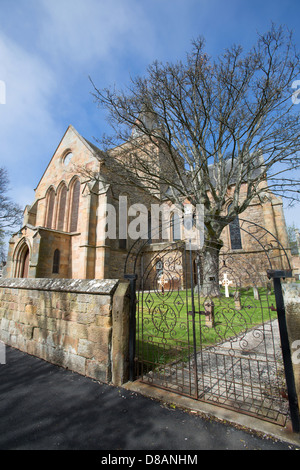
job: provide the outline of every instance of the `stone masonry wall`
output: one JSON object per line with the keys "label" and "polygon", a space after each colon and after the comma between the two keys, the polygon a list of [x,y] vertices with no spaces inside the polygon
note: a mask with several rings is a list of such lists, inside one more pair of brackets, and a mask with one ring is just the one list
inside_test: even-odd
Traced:
{"label": "stone masonry wall", "polygon": [[295,381],[296,391],[297,392],[299,409],[300,409],[300,285],[297,283],[283,284],[283,292],[285,308],[288,333],[290,346],[292,357],[293,368]]}
{"label": "stone masonry wall", "polygon": [[[124,364],[112,364],[112,349],[117,356],[119,347],[124,348],[120,337],[114,347],[112,333],[114,294],[119,292],[118,287],[119,281],[113,280],[5,279],[0,279],[0,340],[6,344],[50,362],[89,377],[108,383],[113,380],[113,375],[119,375],[118,367],[125,369]],[[116,315],[120,316],[124,312],[117,311]],[[126,296],[126,285],[122,291]],[[120,301],[115,303],[120,305]]]}

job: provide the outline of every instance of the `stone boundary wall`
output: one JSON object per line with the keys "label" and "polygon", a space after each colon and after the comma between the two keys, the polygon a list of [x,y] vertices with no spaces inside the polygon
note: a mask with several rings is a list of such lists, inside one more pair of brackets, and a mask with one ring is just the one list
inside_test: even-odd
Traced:
{"label": "stone boundary wall", "polygon": [[282,285],[286,316],[287,327],[288,331],[289,341],[292,357],[293,369],[294,373],[296,390],[298,398],[299,410],[300,408],[300,283],[287,283]]}
{"label": "stone boundary wall", "polygon": [[[129,302],[126,301],[128,283],[121,283],[117,280],[78,280],[56,279],[2,279],[0,281],[0,339],[3,343],[62,367],[106,383],[113,383],[120,385],[127,381],[128,365],[128,328]],[[113,323],[116,327],[113,335]]]}

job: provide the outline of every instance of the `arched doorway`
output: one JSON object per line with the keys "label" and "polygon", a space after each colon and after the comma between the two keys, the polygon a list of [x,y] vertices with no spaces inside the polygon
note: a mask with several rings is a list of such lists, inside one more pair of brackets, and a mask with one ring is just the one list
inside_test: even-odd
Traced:
{"label": "arched doorway", "polygon": [[15,252],[14,259],[14,277],[17,278],[28,278],[29,273],[30,251],[29,245],[27,243],[24,238],[23,238],[18,245]]}

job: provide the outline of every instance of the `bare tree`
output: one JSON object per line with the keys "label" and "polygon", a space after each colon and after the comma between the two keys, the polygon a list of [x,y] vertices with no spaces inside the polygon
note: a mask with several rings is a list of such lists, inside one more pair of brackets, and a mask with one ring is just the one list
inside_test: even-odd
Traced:
{"label": "bare tree", "polygon": [[[108,112],[108,118],[113,130],[112,138],[105,136],[98,142],[101,152],[100,159],[104,165],[116,171],[126,185],[131,184],[147,187],[162,196],[164,190],[169,187],[168,196],[179,205],[187,198],[193,204],[203,204],[205,208],[205,226],[206,232],[205,251],[207,261],[217,264],[222,242],[220,238],[222,230],[247,208],[253,199],[265,197],[270,191],[288,198],[292,201],[299,200],[299,181],[293,172],[299,169],[300,127],[299,111],[294,104],[292,84],[300,75],[298,54],[293,43],[292,33],[285,28],[272,25],[270,31],[258,37],[257,43],[246,53],[241,46],[232,46],[215,60],[206,54],[202,37],[192,42],[192,49],[185,60],[172,64],[153,63],[148,69],[146,76],[132,79],[131,86],[124,91],[113,89],[99,90],[93,82],[95,101]],[[164,153],[160,164],[153,153],[158,149]],[[231,203],[229,211],[224,210],[230,196]]]}
{"label": "bare tree", "polygon": [[21,224],[23,212],[21,208],[11,200],[12,199],[8,196],[9,184],[8,173],[6,169],[0,167],[0,245],[1,257],[4,258],[3,244],[4,246],[4,237],[10,234],[12,230],[14,230]]}

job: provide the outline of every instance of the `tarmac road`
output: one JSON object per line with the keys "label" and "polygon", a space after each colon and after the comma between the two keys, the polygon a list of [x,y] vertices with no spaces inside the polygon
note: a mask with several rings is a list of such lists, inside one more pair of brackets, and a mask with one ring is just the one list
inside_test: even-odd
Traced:
{"label": "tarmac road", "polygon": [[220,422],[206,419],[182,410],[169,407],[157,401],[132,391],[103,384],[53,365],[6,346],[6,364],[0,366],[0,450],[87,450],[110,451],[115,455],[122,455],[122,451],[148,451],[174,451],[233,450],[300,450],[293,444],[255,435]]}

